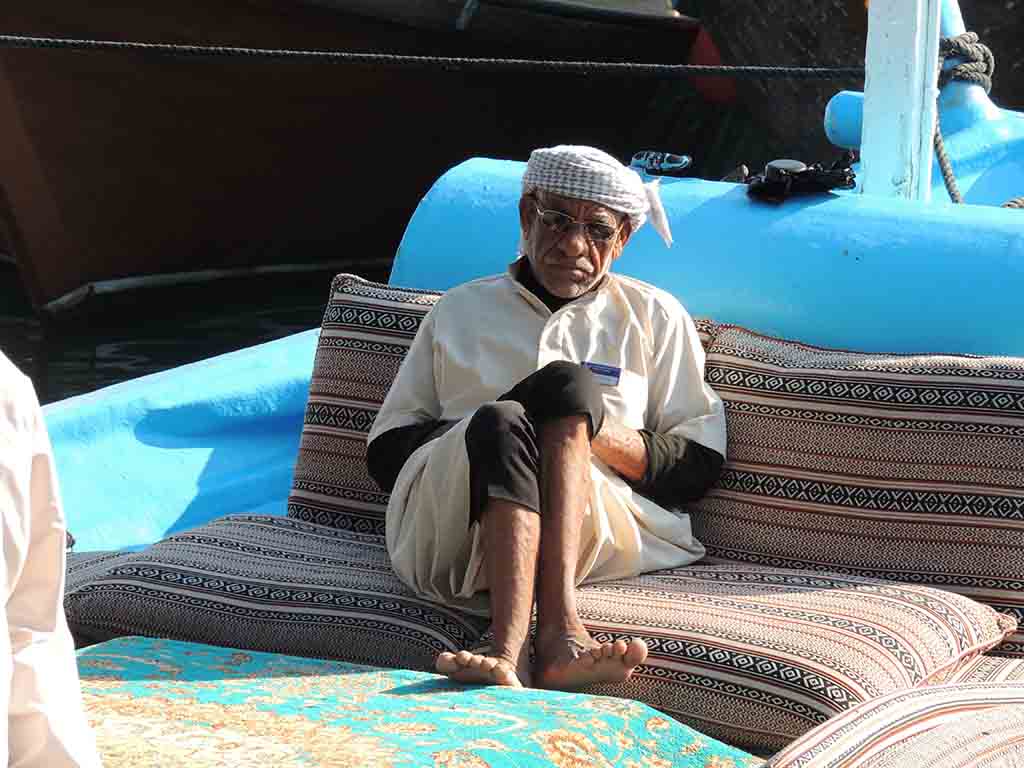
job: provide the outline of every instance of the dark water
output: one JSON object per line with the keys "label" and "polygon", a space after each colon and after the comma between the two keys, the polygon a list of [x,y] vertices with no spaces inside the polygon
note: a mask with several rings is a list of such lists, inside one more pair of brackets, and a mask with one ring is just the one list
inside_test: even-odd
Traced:
{"label": "dark water", "polygon": [[[145,375],[271,340],[319,326],[326,303],[331,277],[330,273],[252,280],[237,280],[124,295],[96,301],[83,312],[58,319],[57,323],[44,323],[35,317],[13,268],[0,263],[0,349],[34,381],[42,403],[51,402]],[[387,275],[378,271],[356,272],[369,279],[386,280]]]}

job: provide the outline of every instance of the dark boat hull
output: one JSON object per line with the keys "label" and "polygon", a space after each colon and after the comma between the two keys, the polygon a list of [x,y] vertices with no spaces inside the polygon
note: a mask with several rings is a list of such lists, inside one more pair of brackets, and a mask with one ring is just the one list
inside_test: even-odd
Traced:
{"label": "dark boat hull", "polygon": [[[188,58],[109,52],[6,50],[0,52],[0,167],[6,236],[37,309],[91,283],[148,275],[288,265],[349,264],[391,258],[417,201],[443,170],[471,156],[523,157],[531,147],[558,142],[595,143],[623,155],[661,137],[641,116],[659,87],[656,81],[562,75],[464,73],[276,60]],[[697,27],[688,19],[574,18],[537,12],[530,3],[483,5],[463,31],[454,29],[461,2],[303,4],[279,1],[215,3],[192,0],[175,4],[173,16],[142,4],[97,8],[69,2],[53,2],[48,9],[7,7],[0,12],[0,30],[6,33],[201,44],[567,59],[591,58],[684,63]],[[386,17],[409,6],[418,13],[388,20],[361,15],[374,8]],[[458,232],[438,233],[438,251]]]}

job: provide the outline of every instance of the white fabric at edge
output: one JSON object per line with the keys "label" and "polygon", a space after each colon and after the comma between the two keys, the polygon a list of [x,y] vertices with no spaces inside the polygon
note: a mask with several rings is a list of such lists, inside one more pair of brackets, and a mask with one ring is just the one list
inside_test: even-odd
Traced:
{"label": "white fabric at edge", "polygon": [[91,768],[102,765],[83,708],[73,642],[63,612],[66,526],[59,495],[52,452],[39,403],[30,381],[0,352],[0,513],[2,517],[4,610],[0,616],[0,697],[5,715],[0,718],[0,735],[9,768]]}

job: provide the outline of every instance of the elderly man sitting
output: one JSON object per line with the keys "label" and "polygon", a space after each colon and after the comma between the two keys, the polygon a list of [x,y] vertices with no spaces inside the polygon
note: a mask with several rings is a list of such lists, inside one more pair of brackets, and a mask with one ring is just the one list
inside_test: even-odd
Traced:
{"label": "elderly man sitting", "polygon": [[[370,432],[367,463],[374,479],[391,493],[386,522],[387,544],[396,572],[419,596],[492,617],[493,642],[487,655],[466,650],[439,654],[436,670],[459,681],[572,689],[590,683],[625,680],[647,657],[643,640],[597,643],[584,628],[575,603],[576,585],[689,564],[704,554],[685,514],[667,509],[701,496],[718,476],[726,447],[721,399],[703,382],[704,355],[691,319],[673,296],[640,281],[608,272],[648,213],[668,246],[672,243],[657,189],[604,152],[588,147],[561,146],[532,152],[523,180],[520,254],[506,274],[475,280],[446,292],[424,320]],[[535,601],[537,614],[533,667],[530,662],[529,627]]]}

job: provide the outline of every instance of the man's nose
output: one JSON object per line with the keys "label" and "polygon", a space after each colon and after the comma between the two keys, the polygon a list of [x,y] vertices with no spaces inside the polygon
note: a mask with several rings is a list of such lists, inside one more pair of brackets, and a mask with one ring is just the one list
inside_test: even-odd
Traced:
{"label": "man's nose", "polygon": [[589,243],[585,234],[584,225],[580,223],[572,223],[560,239],[559,244],[560,249],[567,255],[576,256],[587,251],[589,247]]}

